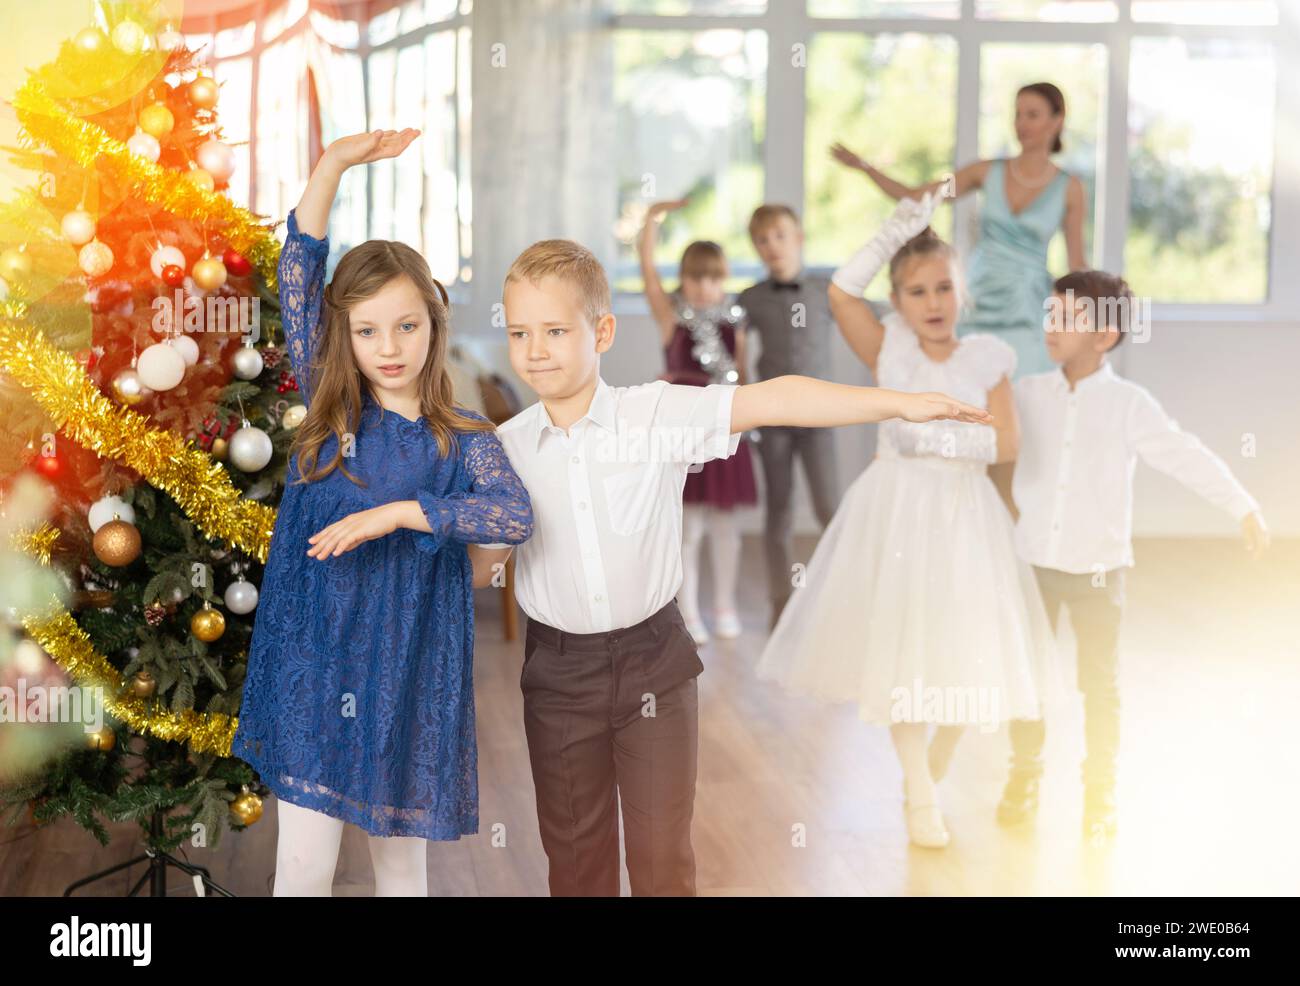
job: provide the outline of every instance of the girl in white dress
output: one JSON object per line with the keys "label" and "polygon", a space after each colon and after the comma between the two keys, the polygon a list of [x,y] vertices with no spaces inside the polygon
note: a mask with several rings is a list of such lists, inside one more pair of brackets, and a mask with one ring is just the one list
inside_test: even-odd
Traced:
{"label": "girl in white dress", "polygon": [[[949,842],[934,788],[965,725],[991,730],[1010,718],[1040,718],[1040,693],[1053,651],[1053,639],[1031,567],[1015,554],[1012,519],[986,472],[987,465],[1014,460],[1019,432],[1009,382],[1016,356],[1009,344],[987,333],[955,337],[960,288],[952,249],[927,228],[935,197],[904,199],[880,233],[833,275],[832,310],[849,344],[874,373],[879,386],[914,391],[939,390],[993,412],[995,424],[884,422],[879,428],[877,457],[850,487],[765,647],[757,673],[798,693],[833,702],[857,701],[862,720],[889,726],[904,773],[906,817],[911,841],[938,848]],[[885,263],[890,262],[893,312],[879,320],[862,297],[867,285]],[[936,735],[926,747],[931,723]]]}

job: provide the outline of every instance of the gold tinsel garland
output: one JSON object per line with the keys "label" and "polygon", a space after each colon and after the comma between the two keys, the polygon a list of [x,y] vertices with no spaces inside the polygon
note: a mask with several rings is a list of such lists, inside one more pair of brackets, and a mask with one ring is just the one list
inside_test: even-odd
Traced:
{"label": "gold tinsel garland", "polygon": [[222,539],[265,563],[276,514],[275,509],[245,498],[231,482],[222,464],[169,430],[150,427],[147,418],[104,397],[72,356],[52,345],[40,331],[21,324],[9,315],[15,307],[6,304],[0,312],[0,369],[26,389],[67,437],[97,454],[126,464],[152,485],[168,493],[205,536]]}
{"label": "gold tinsel garland", "polygon": [[53,547],[61,533],[59,529],[49,524],[44,524],[35,531],[20,530],[11,535],[11,545],[14,549],[33,556],[43,565],[50,565]]}
{"label": "gold tinsel garland", "polygon": [[240,207],[224,195],[199,188],[182,173],[164,167],[132,153],[126,143],[111,136],[99,126],[74,115],[46,93],[40,80],[33,75],[17,92],[11,104],[26,133],[84,168],[108,167],[135,197],[147,201],[178,217],[209,223],[220,230],[229,243],[262,273],[273,292],[276,287],[276,269],[281,246],[258,216]]}
{"label": "gold tinsel garland", "polygon": [[228,757],[239,719],[220,713],[203,713],[193,710],[174,712],[125,692],[122,675],[94,646],[69,612],[55,601],[46,612],[23,614],[22,621],[24,629],[70,676],[77,685],[88,688],[101,688],[105,691],[104,708],[113,717],[125,723],[137,733],[148,734],[167,741],[186,742],[195,753],[209,752]]}

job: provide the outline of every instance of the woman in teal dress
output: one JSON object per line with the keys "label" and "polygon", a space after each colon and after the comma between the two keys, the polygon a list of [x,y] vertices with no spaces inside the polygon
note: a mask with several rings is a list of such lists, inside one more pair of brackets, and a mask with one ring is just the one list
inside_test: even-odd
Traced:
{"label": "woman in teal dress", "polygon": [[[1083,234],[1085,196],[1082,182],[1053,164],[1050,156],[1062,150],[1061,133],[1065,117],[1064,97],[1055,85],[1040,82],[1022,87],[1016,97],[1015,130],[1022,150],[1015,158],[977,161],[955,172],[955,196],[980,188],[984,192],[978,241],[968,265],[967,279],[972,302],[958,326],[959,335],[978,331],[994,333],[1011,344],[1017,353],[1016,376],[1052,369],[1043,338],[1044,302],[1051,292],[1052,276],[1047,269],[1048,247],[1058,228],[1065,233],[1070,270],[1086,267]],[[942,184],[943,179],[914,187],[892,180],[839,143],[832,148],[832,155],[840,162],[864,172],[895,200],[907,196],[917,198]]]}

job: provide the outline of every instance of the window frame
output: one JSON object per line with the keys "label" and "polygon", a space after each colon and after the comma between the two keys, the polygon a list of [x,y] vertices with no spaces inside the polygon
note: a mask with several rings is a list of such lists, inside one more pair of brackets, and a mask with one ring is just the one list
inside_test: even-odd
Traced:
{"label": "window frame", "polygon": [[[284,0],[258,0],[249,7],[255,24],[251,47],[237,54],[217,57],[215,50],[215,37],[222,29],[217,13],[210,14],[205,22],[186,19],[183,29],[188,38],[207,37],[195,64],[214,73],[219,63],[251,58],[249,117],[248,209],[257,214],[257,131],[259,72],[261,57],[264,53],[310,29],[313,6],[309,2],[300,17],[268,39],[265,34],[268,13],[288,7]],[[362,71],[363,101],[367,130],[371,122],[370,56],[375,52],[425,43],[426,35],[449,31],[456,39],[453,48],[458,63],[455,68],[455,166],[458,179],[464,173],[459,136],[463,127],[473,123],[461,119],[460,83],[463,76],[459,64],[462,53],[458,32],[463,28],[472,30],[472,11],[466,14],[462,5],[458,3],[456,13],[442,20],[413,29],[378,44],[371,44],[369,40],[372,22],[389,11],[357,20],[358,44],[354,47],[343,47],[316,35],[314,40],[338,53],[359,57]],[[472,278],[472,257],[466,255],[461,223],[458,218],[455,234],[457,239],[458,271],[455,281],[445,285],[453,303],[464,303]],[[370,238],[373,219],[371,207],[376,177],[373,169],[367,169],[366,238]],[[319,140],[320,120],[316,118],[307,121],[312,139]],[[423,226],[425,202],[422,196],[421,230]],[[304,76],[298,84],[307,88],[309,79]],[[469,281],[461,276],[465,270],[471,272]],[[459,191],[456,209],[459,218]],[[400,10],[403,5],[399,4],[391,10]]]}

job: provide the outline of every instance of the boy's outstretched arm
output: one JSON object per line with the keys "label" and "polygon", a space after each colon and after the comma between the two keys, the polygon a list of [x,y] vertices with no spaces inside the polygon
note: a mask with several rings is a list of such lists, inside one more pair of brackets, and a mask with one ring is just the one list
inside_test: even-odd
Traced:
{"label": "boy's outstretched arm", "polygon": [[895,417],[914,422],[949,419],[990,425],[994,420],[990,412],[939,393],[909,393],[880,388],[846,385],[803,376],[785,375],[737,387],[732,403],[731,434],[768,426],[823,427],[876,422]]}

